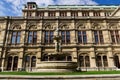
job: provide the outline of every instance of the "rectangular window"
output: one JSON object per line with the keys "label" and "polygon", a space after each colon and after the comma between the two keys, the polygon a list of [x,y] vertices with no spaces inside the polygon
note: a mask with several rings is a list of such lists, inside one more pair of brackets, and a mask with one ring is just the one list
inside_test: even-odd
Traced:
{"label": "rectangular window", "polygon": [[12,33],[11,42],[13,44],[19,44],[20,42],[20,36],[21,32],[14,32]]}
{"label": "rectangular window", "polygon": [[100,12],[93,12],[93,16],[100,16]]}
{"label": "rectangular window", "polygon": [[82,16],[85,17],[89,16],[89,12],[88,11],[84,11],[83,13],[82,11]]}
{"label": "rectangular window", "polygon": [[37,12],[37,16],[43,17],[44,16],[44,12]]}
{"label": "rectangular window", "polygon": [[35,31],[29,31],[28,34],[28,43],[31,44],[36,44],[37,42],[37,32]]}
{"label": "rectangular window", "polygon": [[72,17],[77,16],[78,16],[78,12],[71,12],[71,16],[74,16]]}
{"label": "rectangular window", "polygon": [[27,12],[27,16],[29,17],[32,16],[32,12]]}
{"label": "rectangular window", "polygon": [[62,42],[63,44],[70,43],[70,31],[61,31]]}
{"label": "rectangular window", "polygon": [[56,12],[55,12],[51,11],[53,12],[48,12],[48,16],[52,17],[55,16],[56,16]]}
{"label": "rectangular window", "polygon": [[87,42],[87,38],[86,31],[78,31],[78,43],[82,44],[86,44]]}
{"label": "rectangular window", "polygon": [[60,12],[60,16],[64,16],[62,17],[67,16],[67,12]]}
{"label": "rectangular window", "polygon": [[97,44],[101,43],[100,44],[104,43],[104,41],[102,31],[94,31],[94,35],[95,43]]}
{"label": "rectangular window", "polygon": [[53,42],[53,33],[54,35],[53,31],[45,31],[45,34],[44,39],[46,44],[52,44]]}
{"label": "rectangular window", "polygon": [[111,14],[111,12],[104,12],[105,17],[106,16],[110,16]]}
{"label": "rectangular window", "polygon": [[117,30],[111,30],[110,32],[111,38],[113,45],[115,43],[119,43],[120,42],[119,31]]}

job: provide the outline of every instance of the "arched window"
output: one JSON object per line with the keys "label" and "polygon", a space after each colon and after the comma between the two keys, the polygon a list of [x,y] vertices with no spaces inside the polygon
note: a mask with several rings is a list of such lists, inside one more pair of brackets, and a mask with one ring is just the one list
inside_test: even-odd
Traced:
{"label": "arched window", "polygon": [[82,67],[90,67],[90,61],[89,56],[85,55],[81,55],[80,57],[79,55],[80,65]]}
{"label": "arched window", "polygon": [[85,56],[85,61],[86,67],[90,67],[90,61],[89,56]]}
{"label": "arched window", "polygon": [[108,66],[107,57],[108,56],[103,56],[103,63],[104,67],[107,67]]}
{"label": "arched window", "polygon": [[72,61],[72,57],[71,56],[67,56],[67,61]]}
{"label": "arched window", "polygon": [[7,70],[17,70],[18,66],[18,56],[13,57],[15,56],[9,56],[7,62],[8,60],[7,65]]}
{"label": "arched window", "polygon": [[12,56],[9,56],[8,59],[7,66],[7,70],[11,70],[12,62]]}
{"label": "arched window", "polygon": [[35,67],[36,65],[36,56],[32,56],[31,61],[31,67]]}
{"label": "arched window", "polygon": [[13,70],[17,70],[18,64],[18,56],[15,56],[14,59],[13,66]]}
{"label": "arched window", "polygon": [[25,67],[29,67],[30,65],[29,64],[30,60],[30,56],[25,56]]}
{"label": "arched window", "polygon": [[119,58],[116,54],[114,57],[114,63],[116,67],[120,68],[120,63]]}
{"label": "arched window", "polygon": [[30,67],[33,68],[31,67],[36,67],[36,56],[32,56],[28,55],[25,57],[25,67]]}
{"label": "arched window", "polygon": [[97,62],[96,60],[97,64],[98,67],[102,67],[102,63],[101,56],[97,56]]}
{"label": "arched window", "polygon": [[97,66],[98,67],[108,67],[108,65],[107,56],[103,55],[105,56],[98,55],[96,60]]}

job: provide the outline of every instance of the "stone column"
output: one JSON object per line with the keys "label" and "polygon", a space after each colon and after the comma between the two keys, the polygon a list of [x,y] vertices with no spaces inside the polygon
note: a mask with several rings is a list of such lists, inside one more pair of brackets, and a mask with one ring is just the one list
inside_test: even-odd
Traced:
{"label": "stone column", "polygon": [[5,50],[3,53],[1,66],[2,71],[4,71],[5,65],[4,67],[5,61]]}
{"label": "stone column", "polygon": [[12,62],[11,67],[11,71],[13,71],[14,59],[15,56],[12,56]]}
{"label": "stone column", "polygon": [[40,51],[38,53],[37,51],[36,60],[36,67],[38,63],[39,64],[41,61],[41,57],[42,59],[41,54],[41,48],[39,49]]}
{"label": "stone column", "polygon": [[22,70],[23,60],[24,56],[23,58],[23,52],[21,52],[19,53],[18,62],[18,72],[20,70],[21,71]]}
{"label": "stone column", "polygon": [[111,68],[115,67],[114,64],[112,52],[112,49],[110,48],[108,48],[107,59],[108,57],[108,67],[113,67]]}
{"label": "stone column", "polygon": [[42,21],[39,21],[38,26],[39,26],[38,29],[41,30],[37,32],[37,43],[41,43],[39,44],[40,46],[43,40],[44,42],[44,34],[42,32]]}
{"label": "stone column", "polygon": [[91,24],[89,20],[87,22],[87,28],[90,29],[86,31],[87,37],[87,43],[89,44],[93,44],[94,42],[93,36],[94,37],[91,30]]}
{"label": "stone column", "polygon": [[74,29],[75,29],[75,21],[73,19],[71,25],[73,30],[71,31],[70,32],[70,39],[71,45],[76,45],[77,42],[76,33]]}
{"label": "stone column", "polygon": [[96,56],[94,51],[92,51],[88,54],[90,54],[90,67],[92,68],[96,68]]}

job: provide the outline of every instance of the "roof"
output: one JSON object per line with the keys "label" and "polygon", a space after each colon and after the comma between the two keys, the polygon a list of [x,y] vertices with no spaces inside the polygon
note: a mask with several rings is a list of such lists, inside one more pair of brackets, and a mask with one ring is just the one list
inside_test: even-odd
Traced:
{"label": "roof", "polygon": [[73,9],[73,8],[77,9],[81,8],[92,9],[102,9],[100,8],[105,9],[115,9],[119,7],[118,5],[108,5],[110,6],[104,5],[49,5],[47,6],[42,6],[37,8],[39,8],[52,9],[52,8],[55,9],[59,9],[63,8],[64,10],[66,8],[71,9],[69,8]]}

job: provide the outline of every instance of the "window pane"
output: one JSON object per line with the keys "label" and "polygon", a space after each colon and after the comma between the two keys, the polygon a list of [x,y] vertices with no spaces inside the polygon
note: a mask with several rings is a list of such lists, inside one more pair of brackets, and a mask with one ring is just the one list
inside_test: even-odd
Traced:
{"label": "window pane", "polygon": [[16,37],[14,36],[12,36],[12,43],[16,43],[15,42]]}
{"label": "window pane", "polygon": [[18,36],[17,39],[17,43],[20,43],[20,36]]}
{"label": "window pane", "polygon": [[86,67],[90,67],[90,63],[89,56],[85,56],[85,63]]}
{"label": "window pane", "polygon": [[32,43],[32,36],[29,36],[28,41],[28,43]]}
{"label": "window pane", "polygon": [[98,36],[95,36],[95,43],[98,43]]}
{"label": "window pane", "polygon": [[97,56],[97,65],[98,67],[102,67],[101,56]]}
{"label": "window pane", "polygon": [[66,31],[66,42],[69,43],[70,43],[70,32],[68,31]]}
{"label": "window pane", "polygon": [[103,61],[104,67],[107,67],[108,66],[107,57],[108,56],[103,56]]}
{"label": "window pane", "polygon": [[87,43],[87,37],[85,36],[83,36],[83,43]]}
{"label": "window pane", "polygon": [[16,36],[17,34],[17,32],[13,32],[13,36]]}
{"label": "window pane", "polygon": [[84,67],[84,60],[83,56],[81,56],[79,57],[80,61],[80,67]]}

